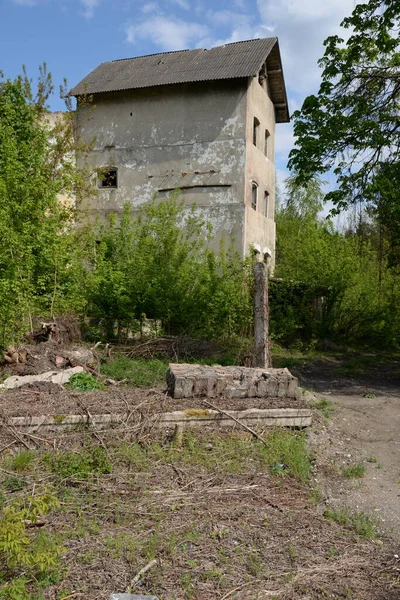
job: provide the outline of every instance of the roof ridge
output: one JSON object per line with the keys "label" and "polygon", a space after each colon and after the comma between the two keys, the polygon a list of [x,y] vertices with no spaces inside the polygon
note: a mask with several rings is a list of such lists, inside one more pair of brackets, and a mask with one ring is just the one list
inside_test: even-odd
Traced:
{"label": "roof ridge", "polygon": [[110,61],[105,61],[105,63],[100,63],[103,64],[125,61],[129,60],[133,60],[141,58],[147,58],[153,56],[158,56],[168,54],[173,54],[180,53],[189,52],[197,50],[203,50],[199,48],[194,48],[196,49],[184,49],[180,50],[172,51],[161,52],[144,55],[132,57],[116,59],[114,59]]}
{"label": "roof ridge", "polygon": [[244,43],[264,40],[268,39],[272,40],[273,39],[277,40],[277,37],[274,36],[266,38],[253,38],[245,40],[239,40],[234,42],[230,42],[209,48],[190,48],[178,50],[154,53],[132,57],[123,58],[115,59],[101,63],[102,64],[112,63],[151,57],[152,56],[159,56],[169,54],[174,54],[187,52],[202,51],[210,51],[215,49],[233,45],[243,44]]}

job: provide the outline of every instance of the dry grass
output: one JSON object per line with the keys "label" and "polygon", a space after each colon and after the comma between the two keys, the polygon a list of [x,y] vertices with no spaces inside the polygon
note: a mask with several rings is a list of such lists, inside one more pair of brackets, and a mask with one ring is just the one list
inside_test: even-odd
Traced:
{"label": "dry grass", "polygon": [[166,439],[142,426],[136,429],[128,426],[99,433],[102,444],[85,427],[56,438],[55,451],[39,441],[31,451],[7,456],[8,449],[2,455],[0,479],[5,504],[30,492],[53,488],[61,501],[61,510],[48,517],[45,530],[65,548],[57,577],[30,585],[46,600],[60,599],[70,594],[82,594],[88,600],[106,599],[113,592],[121,592],[129,589],[136,573],[152,560],[157,561],[132,590],[136,593],[153,593],[163,600],[257,599],[274,598],[281,600],[324,600],[328,598],[375,600],[394,600],[399,596],[400,586],[394,557],[377,544],[358,535],[348,526],[322,516],[309,500],[308,480],[310,461],[303,436],[293,432],[274,431],[268,436],[269,448],[239,432],[186,434],[182,448],[176,448]]}

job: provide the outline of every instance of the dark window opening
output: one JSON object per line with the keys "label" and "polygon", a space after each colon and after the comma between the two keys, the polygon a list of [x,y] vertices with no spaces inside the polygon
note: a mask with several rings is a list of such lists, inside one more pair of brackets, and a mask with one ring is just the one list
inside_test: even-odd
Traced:
{"label": "dark window opening", "polygon": [[269,207],[269,197],[270,195],[268,191],[265,191],[264,194],[264,214],[268,219]]}
{"label": "dark window opening", "polygon": [[104,188],[117,188],[118,186],[117,168],[109,168],[102,171],[100,180],[99,187]]}
{"label": "dark window opening", "polygon": [[255,210],[257,210],[257,201],[258,191],[258,187],[257,183],[253,182],[252,181],[252,186],[251,203],[251,207]]}
{"label": "dark window opening", "polygon": [[259,120],[255,117],[254,116],[253,127],[253,143],[256,147],[257,145],[258,137],[258,133],[260,125],[260,124]]}
{"label": "dark window opening", "polygon": [[265,130],[265,142],[264,153],[268,158],[269,150],[269,140],[270,134],[268,130]]}

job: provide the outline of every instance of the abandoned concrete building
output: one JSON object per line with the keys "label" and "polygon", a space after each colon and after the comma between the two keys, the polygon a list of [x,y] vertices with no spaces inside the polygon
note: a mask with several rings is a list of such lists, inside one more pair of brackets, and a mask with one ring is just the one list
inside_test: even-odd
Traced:
{"label": "abandoned concrete building", "polygon": [[[275,186],[274,152],[275,124],[289,121],[288,106],[277,37],[228,44],[207,50],[199,49],[163,53],[102,63],[70,91],[82,108],[78,113],[78,126],[84,141],[96,140],[89,157],[92,169],[104,168],[104,176],[98,180],[99,194],[83,203],[84,210],[102,215],[120,210],[127,201],[134,209],[154,198],[163,199],[179,187],[187,208],[195,204],[202,217],[212,224],[215,237],[211,244],[216,249],[222,237],[232,240],[243,257],[254,244],[271,249],[274,260],[275,236],[274,208]],[[89,95],[95,107],[83,106],[82,98]]]}

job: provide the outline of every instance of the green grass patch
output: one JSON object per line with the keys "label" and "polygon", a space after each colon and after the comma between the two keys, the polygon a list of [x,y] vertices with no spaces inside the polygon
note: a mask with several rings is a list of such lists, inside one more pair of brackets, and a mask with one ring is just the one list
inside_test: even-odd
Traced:
{"label": "green grass patch", "polygon": [[116,450],[116,460],[129,461],[136,470],[143,469],[154,460],[164,463],[183,464],[190,465],[214,472],[220,471],[232,474],[237,474],[261,471],[268,471],[276,475],[290,475],[304,482],[308,480],[311,470],[311,455],[307,447],[306,437],[302,433],[281,430],[275,430],[266,435],[267,446],[248,436],[229,436],[223,437],[215,435],[205,439],[189,431],[185,433],[183,448],[176,448],[171,444],[165,445],[153,443],[143,449],[135,445],[129,447],[123,446]]}
{"label": "green grass patch", "polygon": [[135,359],[131,359],[121,356],[115,358],[112,362],[105,364],[101,367],[102,374],[112,379],[119,381],[124,380],[131,385],[139,387],[150,387],[156,384],[164,382],[166,373],[168,366],[168,361],[156,359],[149,360]]}
{"label": "green grass patch", "polygon": [[17,454],[8,461],[8,467],[18,472],[23,472],[30,470],[31,464],[35,457],[35,452],[28,450],[20,450]]}
{"label": "green grass patch", "polygon": [[87,450],[83,450],[79,453],[67,451],[48,453],[43,456],[43,460],[50,470],[61,479],[66,479],[70,477],[76,476],[80,478],[87,478],[92,474],[107,474],[111,472],[112,468],[111,464],[105,451],[102,447],[98,446]]}
{"label": "green grass patch", "polygon": [[324,398],[318,402],[314,402],[310,403],[311,407],[321,411],[321,412],[325,418],[329,418],[334,410],[334,406],[332,402]]}
{"label": "green grass patch", "polygon": [[327,508],[324,514],[326,518],[334,521],[340,525],[352,530],[359,535],[369,539],[376,539],[376,526],[374,521],[364,512],[353,512],[348,507],[335,509],[331,508]]}
{"label": "green grass patch", "polygon": [[363,478],[367,469],[363,463],[358,463],[349,466],[342,469],[342,473],[344,477],[349,478]]}

